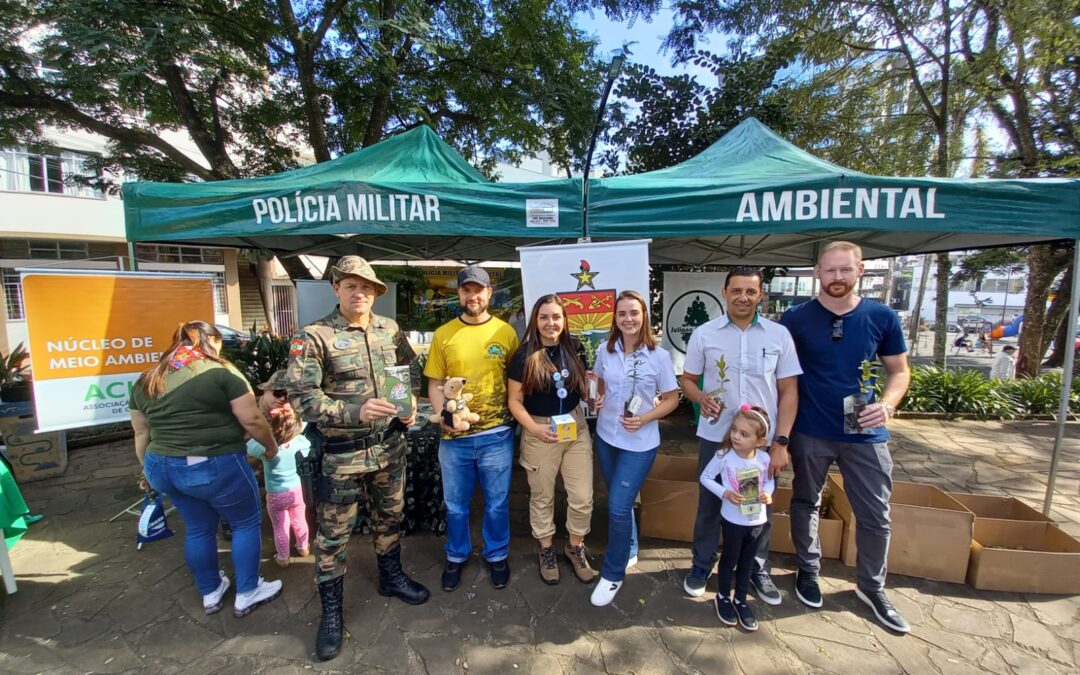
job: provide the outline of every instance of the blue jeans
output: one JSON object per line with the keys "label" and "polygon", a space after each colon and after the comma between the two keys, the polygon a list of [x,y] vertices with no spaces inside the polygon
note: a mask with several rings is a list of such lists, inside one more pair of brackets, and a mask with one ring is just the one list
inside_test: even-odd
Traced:
{"label": "blue jeans", "polygon": [[151,486],[160,493],[169,497],[185,522],[185,559],[201,594],[206,595],[216,590],[220,582],[216,540],[219,521],[224,518],[233,531],[231,547],[236,579],[236,591],[240,593],[253,590],[258,582],[261,551],[261,508],[259,488],[243,452],[211,457],[197,464],[188,464],[188,458],[158,455],[147,452],[144,461],[144,473]]}
{"label": "blue jeans", "polygon": [[512,427],[497,432],[463,438],[445,439],[440,442],[439,457],[447,515],[447,541],[444,548],[449,562],[465,562],[472,553],[470,525],[470,507],[473,494],[478,480],[484,496],[484,514],[482,532],[484,541],[483,558],[491,563],[508,558],[510,535],[508,499],[511,483],[514,438]]}
{"label": "blue jeans", "polygon": [[643,452],[633,452],[620,449],[607,443],[597,435],[595,439],[594,449],[608,490],[609,524],[609,535],[600,576],[607,581],[622,581],[625,576],[625,569],[630,557],[637,552],[637,535],[633,515],[633,504],[642,484],[653,465],[657,452],[656,448]]}

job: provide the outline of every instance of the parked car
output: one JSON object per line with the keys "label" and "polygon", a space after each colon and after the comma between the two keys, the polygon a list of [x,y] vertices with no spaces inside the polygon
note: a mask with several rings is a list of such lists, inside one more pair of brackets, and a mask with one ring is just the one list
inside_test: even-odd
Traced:
{"label": "parked car", "polygon": [[947,333],[961,333],[961,327],[957,324],[953,323],[949,323],[947,326]]}
{"label": "parked car", "polygon": [[235,329],[228,326],[220,325],[216,325],[216,327],[222,335],[223,345],[227,347],[238,347],[250,341],[250,335],[246,332]]}

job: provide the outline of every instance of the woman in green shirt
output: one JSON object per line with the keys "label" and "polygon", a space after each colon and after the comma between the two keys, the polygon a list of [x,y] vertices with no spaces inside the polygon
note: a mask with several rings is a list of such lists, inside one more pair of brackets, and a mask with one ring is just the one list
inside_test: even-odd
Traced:
{"label": "woman in green shirt", "polygon": [[281,581],[266,582],[258,575],[261,552],[261,513],[259,488],[246,459],[245,432],[264,446],[269,459],[277,453],[277,444],[246,380],[233,366],[219,356],[222,334],[212,325],[199,320],[180,325],[159,363],[143,374],[133,387],[130,402],[136,452],[150,486],[172,500],[186,524],[185,558],[202,596],[206,614],[218,612],[231,581],[218,566],[216,533],[220,518],[228,522],[233,532],[232,555],[236,576],[234,615],[240,617],[281,594]]}

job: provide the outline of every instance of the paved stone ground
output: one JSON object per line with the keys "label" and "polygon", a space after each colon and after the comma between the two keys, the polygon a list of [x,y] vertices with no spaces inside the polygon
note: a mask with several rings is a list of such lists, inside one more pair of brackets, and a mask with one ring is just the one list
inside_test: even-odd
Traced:
{"label": "paved stone ground", "polygon": [[[340,657],[326,664],[311,661],[320,607],[311,579],[310,557],[281,572],[264,557],[263,573],[285,581],[284,597],[239,620],[227,610],[207,618],[182,559],[182,522],[175,514],[169,522],[179,536],[135,550],[135,517],[106,521],[138,497],[131,441],[74,451],[65,477],[23,485],[28,503],[48,516],[11,552],[20,590],[0,600],[0,672],[53,673],[99,672],[297,673],[303,671],[417,673],[910,673],[1066,673],[1080,670],[1080,597],[1039,596],[977,591],[968,587],[894,575],[889,578],[892,598],[915,627],[911,636],[894,636],[878,626],[853,594],[853,570],[835,561],[824,561],[825,608],[810,612],[793,598],[793,556],[774,555],[774,572],[785,602],[775,609],[752,600],[763,629],[753,635],[720,626],[708,601],[685,598],[680,583],[690,558],[685,544],[645,539],[640,561],[612,606],[598,610],[588,603],[590,589],[574,580],[565,564],[561,585],[543,586],[535,570],[534,546],[528,535],[524,477],[516,472],[512,516],[517,534],[511,548],[512,580],[508,589],[495,591],[474,557],[459,591],[448,595],[436,589],[429,604],[412,608],[374,593],[374,558],[367,541],[354,542],[346,588],[346,648]],[[898,420],[894,428],[897,477],[975,492],[1016,495],[1033,506],[1041,506],[1054,428],[1050,422],[989,423]],[[1080,424],[1073,423],[1067,438],[1053,514],[1074,536],[1080,534]],[[436,588],[441,567],[441,539],[420,534],[405,540],[405,564],[425,583]],[[693,453],[695,446],[684,417],[666,424],[664,452]],[[599,508],[590,541],[601,550],[606,514]],[[263,555],[273,548],[267,531]]]}

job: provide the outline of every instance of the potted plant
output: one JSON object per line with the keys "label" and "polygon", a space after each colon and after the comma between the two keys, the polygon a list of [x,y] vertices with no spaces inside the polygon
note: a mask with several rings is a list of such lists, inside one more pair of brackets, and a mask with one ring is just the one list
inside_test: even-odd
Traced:
{"label": "potted plant", "polygon": [[870,402],[875,387],[878,374],[878,368],[871,360],[864,359],[859,365],[859,380],[860,384],[858,393],[844,397],[844,427],[845,433],[858,434],[874,433],[872,429],[863,428],[858,422],[859,417]]}
{"label": "potted plant", "polygon": [[20,402],[33,400],[32,386],[28,361],[29,354],[23,343],[19,343],[7,356],[0,355],[3,370],[0,376],[0,400],[7,402]]}
{"label": "potted plant", "polygon": [[719,413],[709,421],[709,424],[714,425],[719,421],[726,407],[726,395],[727,391],[726,386],[730,381],[727,375],[727,367],[725,354],[721,354],[720,359],[715,362],[717,369],[719,384],[717,388],[709,392],[708,396],[712,398],[719,406]]}
{"label": "potted plant", "polygon": [[630,398],[624,402],[624,417],[632,417],[636,415],[644,402],[640,395],[636,394],[636,388],[639,378],[638,368],[645,362],[635,353],[632,357],[630,376],[632,382]]}

